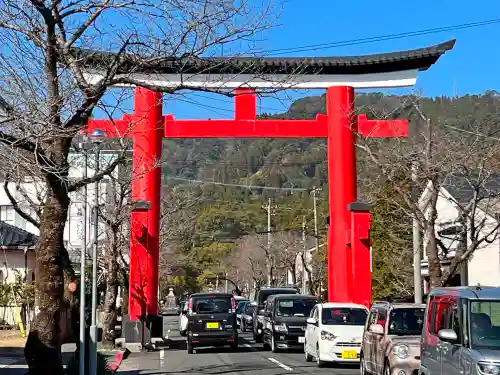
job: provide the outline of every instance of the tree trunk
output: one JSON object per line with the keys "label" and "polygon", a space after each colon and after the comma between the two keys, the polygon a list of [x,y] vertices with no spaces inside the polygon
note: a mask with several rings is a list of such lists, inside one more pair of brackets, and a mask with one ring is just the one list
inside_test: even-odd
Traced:
{"label": "tree trunk", "polygon": [[63,375],[63,369],[60,350],[62,343],[73,341],[74,337],[72,330],[74,319],[71,315],[72,304],[65,292],[67,283],[74,281],[74,274],[71,269],[68,254],[64,246],[63,237],[69,203],[69,199],[64,186],[52,180],[48,176],[47,196],[44,205],[40,224],[40,234],[36,250],[36,285],[39,311],[32,325],[25,348],[25,355],[30,375]]}
{"label": "tree trunk", "polygon": [[106,290],[104,304],[103,338],[103,346],[110,348],[114,347],[115,338],[115,327],[117,320],[117,315],[116,302],[118,291],[119,282],[118,278],[119,272],[119,266],[117,257],[118,235],[117,233],[113,233],[112,242],[110,247],[111,253],[106,261],[106,269],[107,273],[106,284]]}
{"label": "tree trunk", "polygon": [[435,225],[437,217],[437,211],[436,207],[438,195],[438,187],[434,184],[430,189],[430,194],[428,206],[428,218],[424,230],[427,243],[426,248],[428,260],[428,266],[430,281],[430,287],[432,288],[441,286],[442,282],[442,271],[439,256],[439,249],[436,237],[435,229]]}

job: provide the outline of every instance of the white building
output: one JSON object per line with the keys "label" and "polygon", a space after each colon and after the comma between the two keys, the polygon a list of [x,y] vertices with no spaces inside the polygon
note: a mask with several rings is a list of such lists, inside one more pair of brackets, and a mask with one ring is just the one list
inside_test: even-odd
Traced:
{"label": "white building", "polygon": [[[454,276],[453,285],[465,284],[470,285],[500,286],[500,244],[499,231],[494,229],[498,227],[500,208],[498,204],[500,196],[500,177],[494,176],[483,186],[491,198],[486,198],[480,201],[476,210],[476,222],[484,218],[484,225],[478,227],[480,239],[488,235],[488,241],[484,241],[474,252],[465,266],[462,278],[458,275]],[[464,207],[473,200],[474,190],[464,178],[456,175],[448,176],[440,189],[436,205],[437,215],[435,230],[437,239],[447,251],[440,250],[441,265],[444,273],[448,270],[457,250],[464,246],[463,234],[459,207]],[[428,260],[425,248],[427,239],[423,238],[423,254],[421,266],[425,293],[429,292],[429,281]],[[429,210],[425,208],[429,193],[429,185],[420,198],[420,207],[426,214]],[[471,239],[467,236],[467,245],[471,245]]]}

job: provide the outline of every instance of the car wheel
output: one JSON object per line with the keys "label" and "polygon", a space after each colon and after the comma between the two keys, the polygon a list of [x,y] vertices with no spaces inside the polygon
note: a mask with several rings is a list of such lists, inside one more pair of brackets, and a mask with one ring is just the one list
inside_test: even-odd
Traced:
{"label": "car wheel", "polygon": [[389,363],[386,360],[384,367],[383,375],[391,375],[391,371]]}
{"label": "car wheel", "polygon": [[245,332],[246,331],[245,326],[243,319],[241,319],[240,322],[240,328],[241,332]]}
{"label": "car wheel", "polygon": [[304,347],[305,359],[306,362],[312,362],[313,358],[314,357],[307,352],[306,343],[304,343]]}
{"label": "car wheel", "polygon": [[368,371],[367,373],[365,365],[364,360],[363,354],[361,351],[360,356],[360,375],[368,375]]}
{"label": "car wheel", "polygon": [[275,341],[275,337],[274,333],[271,333],[271,350],[273,353],[277,353],[278,351],[278,347],[277,349]]}
{"label": "car wheel", "polygon": [[[325,363],[325,362],[320,359],[320,354],[319,345],[317,345],[316,352],[316,359],[317,367],[322,368],[320,367],[324,367]],[[386,375],[385,373],[384,375]]]}
{"label": "car wheel", "polygon": [[239,349],[238,348],[238,340],[236,337],[235,341],[230,344],[230,348],[233,350]]}
{"label": "car wheel", "polygon": [[188,354],[193,354],[194,349],[192,344],[189,339],[187,342],[187,350]]}

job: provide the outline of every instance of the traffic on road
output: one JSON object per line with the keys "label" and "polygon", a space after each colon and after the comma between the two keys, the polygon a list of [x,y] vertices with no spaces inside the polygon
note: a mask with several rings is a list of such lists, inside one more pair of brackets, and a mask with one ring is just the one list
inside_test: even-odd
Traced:
{"label": "traffic on road", "polygon": [[180,319],[180,327],[186,327],[186,348],[173,355],[167,354],[168,349],[142,357],[138,368],[145,369],[150,365],[167,373],[264,374],[283,374],[289,372],[307,373],[396,375],[459,375],[460,358],[468,358],[469,363],[476,363],[477,371],[467,373],[482,375],[496,375],[500,373],[498,361],[500,357],[500,287],[434,288],[427,298],[427,304],[418,304],[406,301],[376,301],[369,307],[351,303],[322,303],[313,296],[300,294],[295,288],[264,288],[257,292],[254,300],[237,300],[229,293],[199,293],[191,295],[185,303]]}

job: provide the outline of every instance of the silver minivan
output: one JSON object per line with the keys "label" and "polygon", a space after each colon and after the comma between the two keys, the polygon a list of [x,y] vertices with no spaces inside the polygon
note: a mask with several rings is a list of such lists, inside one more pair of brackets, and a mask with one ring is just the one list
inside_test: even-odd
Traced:
{"label": "silver minivan", "polygon": [[469,287],[438,288],[432,290],[428,297],[426,308],[426,315],[421,340],[421,354],[420,375],[500,375],[500,287]]}

